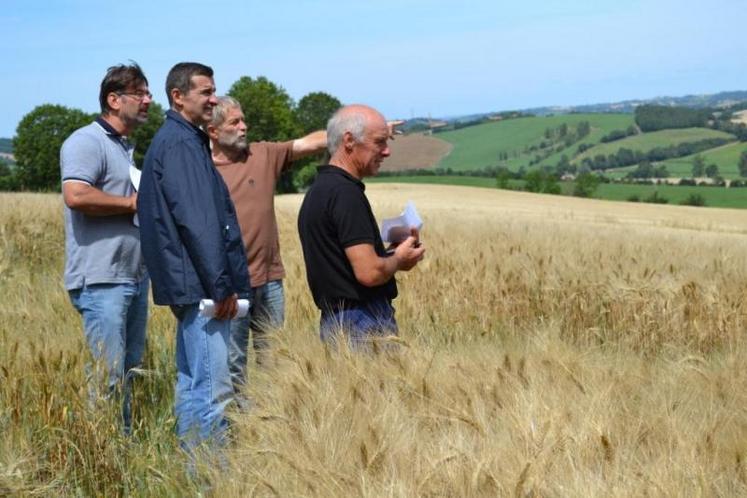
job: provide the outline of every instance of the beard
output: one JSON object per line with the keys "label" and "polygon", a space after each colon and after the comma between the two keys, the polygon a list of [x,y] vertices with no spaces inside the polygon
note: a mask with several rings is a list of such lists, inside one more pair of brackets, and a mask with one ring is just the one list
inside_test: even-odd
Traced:
{"label": "beard", "polygon": [[242,136],[237,133],[228,134],[220,134],[217,141],[220,146],[227,149],[237,151],[243,151],[247,149],[247,143],[246,136]]}

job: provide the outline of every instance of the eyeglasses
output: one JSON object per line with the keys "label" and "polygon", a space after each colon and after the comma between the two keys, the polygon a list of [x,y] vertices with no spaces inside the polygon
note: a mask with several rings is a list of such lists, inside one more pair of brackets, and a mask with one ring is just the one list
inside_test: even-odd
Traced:
{"label": "eyeglasses", "polygon": [[140,92],[130,93],[123,92],[117,94],[121,96],[124,95],[130,97],[138,101],[138,102],[142,102],[145,98],[152,99],[153,95],[149,92]]}

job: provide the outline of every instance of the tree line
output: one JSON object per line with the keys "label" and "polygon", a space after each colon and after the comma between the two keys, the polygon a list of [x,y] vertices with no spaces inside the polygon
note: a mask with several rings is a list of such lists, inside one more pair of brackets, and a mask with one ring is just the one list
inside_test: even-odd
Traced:
{"label": "tree line", "polygon": [[[0,161],[0,190],[60,191],[59,150],[65,139],[75,130],[91,122],[99,113],[90,114],[78,109],[47,103],[36,107],[22,118],[17,127],[13,143],[13,148],[16,164],[12,167]],[[283,87],[262,76],[256,77],[243,76],[232,85],[227,93],[240,102],[248,124],[247,137],[249,141],[285,141],[294,139],[319,129],[324,129],[329,118],[342,104],[336,97],[324,92],[311,92],[300,99],[296,104]],[[135,146],[134,161],[140,167],[150,142],[164,120],[164,108],[155,102],[151,102],[147,122],[136,129],[129,138]],[[281,178],[277,188],[281,192],[294,192],[312,182],[315,171],[313,164],[319,158],[309,158]]]}

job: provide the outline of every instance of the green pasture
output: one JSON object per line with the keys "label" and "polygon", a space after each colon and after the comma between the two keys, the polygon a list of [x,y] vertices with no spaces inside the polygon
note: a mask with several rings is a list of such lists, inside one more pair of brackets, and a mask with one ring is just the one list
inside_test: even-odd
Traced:
{"label": "green pasture", "polygon": [[626,148],[635,151],[647,152],[658,147],[665,147],[708,139],[720,138],[727,139],[734,139],[733,135],[721,131],[704,128],[685,128],[683,129],[670,129],[636,135],[612,142],[599,144],[579,155],[574,158],[572,163],[579,164],[586,158],[593,158],[598,155],[606,156],[616,154],[619,149]]}
{"label": "green pasture", "polygon": [[[427,184],[450,185],[491,188],[496,188],[497,184],[496,178],[486,177],[454,176],[397,176],[395,177],[378,177],[365,179],[365,183],[406,183]],[[512,180],[508,183],[513,187],[520,188],[524,182],[519,180]]]}
{"label": "green pasture", "polygon": [[593,197],[602,199],[623,201],[628,200],[631,196],[636,195],[642,200],[656,192],[661,197],[668,199],[670,204],[678,204],[689,196],[695,194],[701,195],[705,200],[707,207],[738,208],[747,208],[747,188],[735,188],[695,186],[652,185],[642,184],[611,184],[600,184]]}
{"label": "green pasture", "polygon": [[[747,143],[741,142],[735,142],[718,147],[699,153],[702,157],[705,165],[716,164],[719,169],[719,173],[723,178],[732,179],[740,178],[738,168],[738,164],[740,156],[743,151],[747,151]],[[668,160],[654,163],[657,165],[664,165],[669,173],[671,177],[692,177],[692,171],[693,159],[696,154],[677,158],[673,158]],[[627,175],[627,173],[633,170],[638,166],[635,165],[626,167],[613,169],[605,171],[605,175],[611,178],[621,178]]]}
{"label": "green pasture", "polygon": [[[737,208],[747,208],[747,188],[733,188],[698,186],[651,185],[645,184],[611,184],[600,184],[594,194],[594,198],[619,201],[625,201],[634,196],[638,196],[641,201],[657,192],[658,196],[668,199],[668,203],[674,205],[678,204],[694,194],[702,196],[705,200],[707,207]],[[401,176],[395,177],[368,178],[365,182],[388,183],[405,183],[438,184],[468,186],[488,188],[496,188],[496,180],[488,177],[434,176]],[[574,182],[560,182],[561,188],[564,195],[572,195]],[[519,189],[523,187],[523,181],[513,180],[509,182],[512,188]]]}
{"label": "green pasture", "polygon": [[580,121],[589,121],[592,131],[583,139],[543,160],[541,164],[556,164],[563,153],[571,159],[579,144],[583,143],[596,144],[601,138],[612,130],[625,129],[633,123],[633,116],[629,114],[568,114],[543,117],[528,117],[488,123],[436,134],[433,136],[450,143],[454,146],[452,152],[440,161],[436,167],[455,170],[475,170],[499,164],[499,153],[505,152],[509,154],[509,160],[502,163],[514,172],[523,166],[529,168],[529,162],[537,153],[524,153],[526,147],[537,145],[545,140],[544,133],[547,128],[555,129],[565,122],[573,130]]}
{"label": "green pasture", "polygon": [[[743,151],[747,151],[747,143],[743,142],[737,142],[705,151],[699,154],[703,157],[705,165],[716,164],[722,177],[731,179],[740,177],[738,167],[740,156]],[[692,167],[694,155],[678,158],[674,158],[660,163],[665,165],[671,176],[682,177],[687,177],[692,176]]]}

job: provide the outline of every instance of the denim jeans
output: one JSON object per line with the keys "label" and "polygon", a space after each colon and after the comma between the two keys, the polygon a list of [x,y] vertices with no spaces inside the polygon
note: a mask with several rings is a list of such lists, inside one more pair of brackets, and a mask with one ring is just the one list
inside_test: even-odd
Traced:
{"label": "denim jeans", "polygon": [[175,413],[177,420],[177,434],[183,447],[189,451],[206,441],[211,445],[223,446],[229,422],[224,415],[226,407],[234,399],[228,366],[228,346],[230,331],[230,321],[200,316],[198,304],[171,307],[177,319],[176,352],[177,376],[175,398]]}
{"label": "denim jeans", "polygon": [[323,310],[320,323],[320,336],[323,342],[334,343],[339,334],[345,335],[352,349],[365,348],[372,339],[398,334],[398,328],[394,315],[395,311],[388,299],[381,299],[369,302],[339,310]]}
{"label": "denim jeans", "polygon": [[232,320],[231,325],[231,339],[229,347],[229,361],[232,383],[237,390],[246,383],[247,352],[249,339],[251,332],[253,345],[258,365],[262,363],[269,347],[268,335],[272,330],[282,327],[284,320],[284,294],[282,280],[274,280],[253,289],[253,295],[252,307],[246,316]]}
{"label": "denim jeans", "polygon": [[[121,387],[123,425],[125,433],[129,433],[131,429],[131,369],[140,366],[146,345],[146,327],[148,311],[148,298],[149,280],[147,277],[138,283],[126,284],[95,284],[68,291],[73,307],[82,315],[86,339],[92,354],[95,364],[86,366],[92,377],[92,395],[110,397]],[[105,385],[105,392],[101,394],[100,389]]]}

